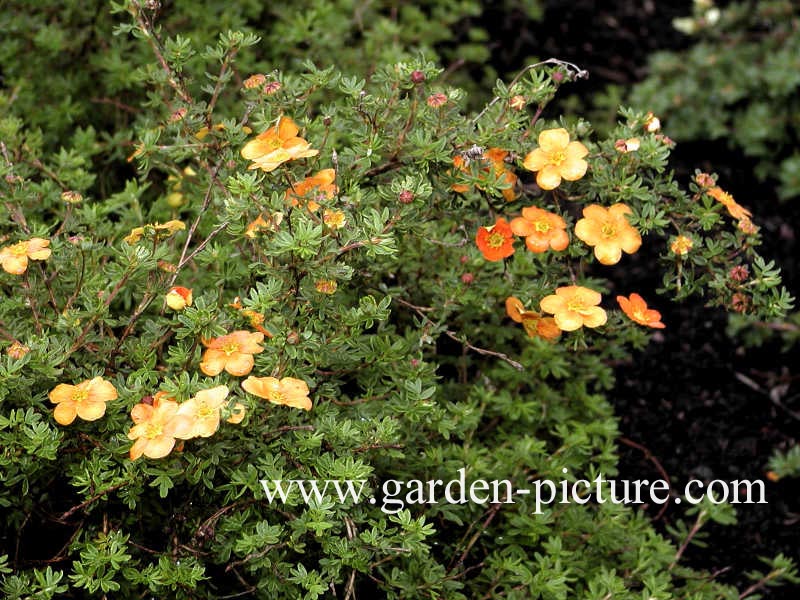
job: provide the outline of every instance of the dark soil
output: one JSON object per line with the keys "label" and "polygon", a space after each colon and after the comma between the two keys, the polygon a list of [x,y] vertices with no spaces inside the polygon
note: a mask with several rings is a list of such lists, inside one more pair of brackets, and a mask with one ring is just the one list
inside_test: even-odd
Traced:
{"label": "dark soil", "polygon": [[[790,479],[775,483],[766,481],[766,463],[775,449],[786,449],[797,443],[800,407],[800,347],[783,351],[779,339],[762,348],[746,348],[726,334],[728,317],[722,310],[705,308],[700,301],[669,306],[665,301],[655,302],[667,326],[632,363],[617,370],[618,384],[612,396],[625,442],[620,443],[622,479],[662,479],[656,460],[672,481],[672,489],[680,492],[688,480],[765,480],[767,504],[739,505],[737,525],[723,526],[712,523],[703,528],[707,548],[689,546],[681,563],[717,574],[717,579],[744,589],[751,583],[744,573],[761,568],[758,556],[773,556],[780,551],[800,562],[800,480]],[[590,78],[567,90],[586,99],[609,84],[631,85],[645,76],[647,56],[657,50],[686,48],[692,41],[671,28],[671,18],[691,14],[691,2],[620,1],[612,2],[550,0],[543,22],[528,21],[521,13],[487,9],[483,24],[500,44],[492,50],[498,72],[509,73],[522,68],[529,57],[555,57],[576,63],[590,72]],[[755,222],[762,227],[765,243],[760,252],[783,268],[786,285],[795,296],[800,296],[800,273],[795,262],[800,206],[778,203],[770,186],[754,181],[750,162],[721,143],[709,144],[679,144],[672,157],[678,176],[687,181],[695,167],[719,173],[734,196],[756,212]],[[639,290],[649,298],[659,283],[652,267],[655,257],[645,256],[643,252],[628,259],[628,282],[618,282],[621,288]],[[650,512],[661,532],[685,515],[687,506],[670,504],[661,516],[655,506]],[[770,600],[797,599],[800,588],[786,586],[763,592]],[[769,394],[777,385],[790,384],[776,404]]]}

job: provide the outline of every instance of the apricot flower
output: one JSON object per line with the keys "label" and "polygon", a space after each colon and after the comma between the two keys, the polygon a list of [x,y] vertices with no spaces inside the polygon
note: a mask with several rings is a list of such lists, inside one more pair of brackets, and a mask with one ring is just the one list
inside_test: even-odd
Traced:
{"label": "apricot flower", "polygon": [[626,216],[632,212],[628,206],[620,202],[608,208],[595,204],[583,208],[584,217],[575,224],[575,235],[588,245],[594,247],[594,253],[599,262],[605,265],[612,265],[618,263],[623,251],[630,254],[636,252],[641,245],[642,239],[638,231],[627,221]]}
{"label": "apricot flower", "polygon": [[592,328],[600,326],[607,322],[607,314],[602,308],[598,306],[602,298],[600,293],[585,287],[573,286],[560,287],[555,290],[555,294],[547,296],[541,300],[540,305],[541,310],[554,315],[556,325],[563,331],[574,331],[584,326]]}
{"label": "apricot flower", "polygon": [[568,246],[569,240],[566,230],[566,224],[563,218],[556,214],[539,208],[531,206],[522,209],[522,216],[513,219],[510,224],[513,234],[525,237],[527,249],[535,253],[545,252],[549,248],[558,251],[564,250]]}
{"label": "apricot flower", "polygon": [[216,376],[224,370],[233,376],[243,376],[248,374],[254,366],[254,360],[253,355],[263,352],[263,347],[260,345],[264,338],[264,334],[260,332],[252,333],[247,331],[239,330],[226,335],[215,338],[209,341],[203,340],[203,343],[206,347],[200,366],[201,371],[208,376]]}
{"label": "apricot flower", "polygon": [[[221,408],[230,391],[224,385],[200,391],[193,397],[179,405],[176,415],[188,417],[192,424],[192,428],[185,439],[193,437],[210,437],[219,429]],[[175,437],[182,437],[180,434]]]}
{"label": "apricot flower", "polygon": [[632,320],[637,323],[648,327],[661,329],[666,327],[661,321],[661,315],[658,311],[648,308],[647,304],[639,294],[633,293],[627,298],[623,296],[617,296],[617,301],[625,314]]}
{"label": "apricot flower", "polygon": [[588,150],[582,143],[575,141],[570,142],[567,130],[563,128],[543,130],[538,138],[539,147],[528,153],[524,159],[523,166],[530,171],[537,172],[536,182],[539,187],[545,190],[552,190],[559,186],[562,179],[573,181],[580,179],[585,175],[589,164],[583,158],[588,154]]}
{"label": "apricot flower", "polygon": [[240,152],[243,158],[253,161],[248,169],[261,169],[267,172],[272,171],[286,161],[318,155],[318,150],[312,149],[310,143],[297,135],[300,129],[291,118],[281,116],[277,125],[270,128],[260,134],[255,138],[246,143]]}
{"label": "apricot flower", "polygon": [[60,425],[70,425],[77,416],[86,421],[93,421],[99,419],[105,414],[107,402],[117,398],[117,391],[113,385],[101,377],[96,377],[76,385],[64,384],[58,384],[49,394],[50,402],[57,405],[54,411],[54,418]]}
{"label": "apricot flower", "polygon": [[539,313],[525,309],[521,301],[515,297],[510,297],[505,300],[506,312],[511,319],[516,322],[522,324],[528,336],[532,338],[538,337],[549,340],[553,340],[560,336],[561,330],[552,317],[545,317]]}
{"label": "apricot flower", "polygon": [[179,231],[185,229],[185,224],[178,220],[171,220],[164,223],[154,223],[132,229],[128,236],[123,238],[125,242],[131,245],[135,244],[143,237],[145,233],[153,233],[157,238],[162,237],[166,238]]}
{"label": "apricot flower", "polygon": [[276,404],[307,410],[311,410],[312,404],[308,396],[309,389],[305,381],[291,377],[286,377],[279,379],[272,377],[256,377],[250,376],[242,382],[241,386],[247,392]]}
{"label": "apricot flower", "polygon": [[286,199],[293,206],[297,206],[302,199],[307,199],[307,208],[314,213],[320,206],[318,201],[334,198],[338,191],[338,187],[334,184],[336,173],[334,169],[330,168],[322,170],[300,182],[293,183],[291,187],[287,189],[285,195]]}
{"label": "apricot flower", "polygon": [[136,404],[131,411],[131,415],[134,425],[127,434],[128,438],[134,441],[129,453],[131,460],[136,460],[143,455],[150,458],[162,458],[168,455],[174,447],[176,438],[187,439],[191,436],[194,426],[192,419],[184,415],[178,415],[179,404],[170,398],[163,392],[157,392],[151,404],[145,403]]}
{"label": "apricot flower", "polygon": [[27,269],[29,260],[45,260],[51,256],[50,241],[42,238],[32,238],[29,240],[23,241],[0,248],[0,263],[4,271],[16,275],[22,275]]}
{"label": "apricot flower", "polygon": [[507,221],[503,218],[499,217],[494,225],[488,227],[480,226],[476,236],[476,244],[486,260],[493,261],[498,261],[510,256],[514,253],[513,240],[513,233],[511,228]]}

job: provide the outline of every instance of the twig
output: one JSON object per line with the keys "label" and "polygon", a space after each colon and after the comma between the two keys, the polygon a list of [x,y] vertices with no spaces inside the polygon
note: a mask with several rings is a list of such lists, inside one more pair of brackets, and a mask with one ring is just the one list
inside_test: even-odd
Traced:
{"label": "twig", "polygon": [[686,550],[694,537],[699,531],[705,523],[706,511],[700,511],[694,524],[679,548],[671,564],[669,565],[668,570],[671,570],[675,567]]}
{"label": "twig", "polygon": [[92,496],[83,502],[73,507],[64,513],[59,517],[56,520],[60,522],[64,522],[71,516],[78,511],[90,505],[109,493],[129,485],[129,482],[124,482],[112,486]]}
{"label": "twig", "polygon": [[[507,87],[510,91],[525,73],[533,69],[548,64],[556,64],[565,67],[570,74],[576,79],[588,78],[588,71],[585,70],[572,63],[554,58],[550,58],[534,64],[528,65],[520,71],[517,75],[509,84]],[[500,96],[495,96],[477,116],[473,119],[472,124],[475,125],[486,112],[495,104],[500,100]]]}
{"label": "twig", "polygon": [[480,537],[486,530],[499,511],[502,507],[502,503],[493,503],[488,512],[488,516],[481,525],[478,531],[476,531],[470,539],[467,545],[456,562],[448,569],[449,573],[459,566],[463,564],[470,551]]}
{"label": "twig", "polygon": [[[671,481],[669,476],[657,458],[646,447],[631,440],[623,436],[619,436],[619,441],[626,445],[639,450],[643,453],[646,459],[653,463],[661,476],[668,484],[671,488]],[[658,520],[662,517],[668,506],[668,503],[664,503],[654,520]]]}

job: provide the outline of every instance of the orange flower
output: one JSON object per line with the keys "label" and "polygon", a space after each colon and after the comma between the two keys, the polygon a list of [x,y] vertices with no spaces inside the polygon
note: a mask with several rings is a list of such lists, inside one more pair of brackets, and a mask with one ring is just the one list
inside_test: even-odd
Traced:
{"label": "orange flower", "polygon": [[637,323],[648,327],[661,329],[666,327],[660,320],[662,315],[657,311],[648,308],[647,304],[640,295],[636,293],[632,293],[628,298],[621,296],[617,296],[617,301],[625,314],[632,320]]}
{"label": "orange flower", "polygon": [[679,235],[674,238],[670,245],[671,252],[679,256],[684,256],[692,249],[694,244],[691,238],[683,235]]}
{"label": "orange flower", "polygon": [[741,220],[752,218],[752,213],[737,203],[731,194],[723,190],[719,187],[715,186],[705,192],[713,198],[725,206],[728,212],[734,219]]}
{"label": "orange flower", "polygon": [[505,160],[509,153],[508,151],[497,148],[490,148],[484,154],[484,158],[488,160],[492,163],[494,174],[497,179],[501,179],[509,186],[502,190],[502,194],[507,202],[511,202],[515,200],[517,196],[515,189],[518,178],[513,172],[508,169]]}
{"label": "orange flower", "polygon": [[526,238],[526,245],[529,250],[535,253],[545,252],[549,248],[558,251],[564,250],[568,246],[569,240],[566,230],[566,224],[563,218],[558,215],[536,207],[531,206],[522,209],[522,216],[515,218],[511,221],[510,226],[514,234]]}
{"label": "orange flower", "polygon": [[584,217],[575,224],[575,235],[590,246],[594,247],[594,253],[599,262],[605,265],[610,265],[618,263],[623,251],[630,254],[636,252],[641,245],[642,241],[640,234],[626,219],[626,215],[631,213],[631,209],[625,204],[619,203],[607,208],[594,204],[583,208]]}
{"label": "orange flower", "polygon": [[49,393],[49,398],[52,403],[57,405],[54,411],[54,418],[60,425],[70,425],[77,416],[86,421],[93,421],[99,419],[105,414],[106,402],[113,400],[118,397],[117,391],[112,384],[101,377],[96,377],[90,380],[83,381],[77,385],[59,384]]}
{"label": "orange flower", "polygon": [[186,306],[191,306],[193,301],[192,290],[181,286],[175,286],[170,289],[165,298],[168,306],[175,311],[182,311]]}
{"label": "orange flower", "polygon": [[187,437],[175,435],[184,439],[194,437],[209,437],[215,433],[219,427],[221,407],[228,395],[229,391],[225,385],[197,392],[195,396],[184,403],[180,404],[176,415],[188,417],[191,421],[193,426]]}
{"label": "orange flower", "polygon": [[285,193],[286,200],[293,206],[299,205],[301,199],[308,197],[307,208],[314,213],[320,206],[317,201],[334,198],[338,191],[338,187],[334,184],[336,173],[334,169],[329,168],[320,171],[314,175],[292,185]]}
{"label": "orange flower", "polygon": [[509,106],[515,110],[522,111],[525,107],[527,102],[525,97],[521,95],[516,95],[509,99]]}
{"label": "orange flower", "polygon": [[261,74],[254,74],[244,80],[243,84],[244,88],[249,89],[253,89],[260,86],[264,85],[266,83],[266,79],[265,75]]}
{"label": "orange flower", "polygon": [[272,171],[286,161],[318,155],[318,150],[311,148],[309,142],[302,138],[297,136],[299,129],[292,119],[288,117],[280,117],[277,125],[270,128],[248,142],[241,150],[242,158],[254,161],[248,169],[255,169],[259,168],[267,172]]}
{"label": "orange flower", "polygon": [[243,376],[248,374],[252,369],[254,365],[253,355],[262,352],[263,348],[260,344],[264,338],[264,334],[260,332],[255,333],[239,330],[226,335],[215,338],[209,341],[203,340],[203,344],[207,347],[200,365],[201,372],[209,376],[215,376],[224,370],[235,376]]}
{"label": "orange flower", "polygon": [[302,380],[290,377],[286,377],[279,380],[273,377],[256,377],[250,376],[242,382],[241,386],[247,392],[276,404],[307,410],[311,410],[312,404],[308,396],[309,392],[308,385]]}
{"label": "orange flower", "polygon": [[136,404],[131,411],[131,415],[134,425],[127,434],[128,438],[134,441],[129,453],[131,460],[136,460],[143,455],[150,458],[162,458],[168,455],[174,447],[176,438],[189,439],[194,428],[194,424],[189,417],[177,414],[180,405],[169,397],[163,392],[156,392],[152,404],[144,403]]}
{"label": "orange flower", "polygon": [[[503,196],[508,202],[512,202],[517,196],[515,189],[518,178],[512,171],[508,169],[505,159],[510,152],[497,148],[490,148],[481,155],[481,159],[491,162],[491,169],[496,179],[501,180],[509,186],[501,190]],[[454,166],[461,171],[467,173],[469,162],[461,155],[456,155],[453,159]],[[469,190],[469,186],[464,184],[452,184],[451,189],[458,193],[463,193]],[[491,171],[488,167],[481,170],[487,174]],[[480,185],[476,187],[483,189]]]}
{"label": "orange flower", "polygon": [[23,274],[27,269],[29,260],[45,260],[51,256],[50,241],[42,238],[32,238],[29,240],[23,241],[0,248],[0,264],[5,271],[12,274],[19,275]]}
{"label": "orange flower", "polygon": [[525,309],[521,301],[514,297],[508,297],[505,304],[508,316],[514,321],[522,324],[528,336],[532,338],[538,337],[549,340],[553,340],[560,336],[561,330],[552,317],[544,317],[539,313]]}
{"label": "orange flower", "polygon": [[315,288],[318,292],[329,295],[335,293],[338,288],[338,283],[333,279],[320,279],[315,282]]}
{"label": "orange flower", "polygon": [[493,261],[498,261],[510,256],[514,253],[513,242],[513,233],[511,228],[507,221],[502,217],[498,217],[494,225],[488,227],[480,226],[476,236],[476,244],[486,260]]}
{"label": "orange flower", "polygon": [[536,182],[539,187],[545,190],[552,190],[559,186],[562,179],[573,181],[583,178],[589,165],[583,158],[588,154],[588,150],[582,143],[575,141],[570,142],[567,130],[563,128],[543,130],[538,137],[539,147],[528,153],[523,162],[523,166],[530,171],[537,172]]}
{"label": "orange flower", "polygon": [[541,300],[540,305],[542,311],[554,315],[556,325],[563,331],[574,331],[584,326],[592,328],[604,325],[607,320],[607,314],[602,308],[598,306],[602,298],[599,292],[584,287],[575,285],[557,288],[554,295],[549,295]]}

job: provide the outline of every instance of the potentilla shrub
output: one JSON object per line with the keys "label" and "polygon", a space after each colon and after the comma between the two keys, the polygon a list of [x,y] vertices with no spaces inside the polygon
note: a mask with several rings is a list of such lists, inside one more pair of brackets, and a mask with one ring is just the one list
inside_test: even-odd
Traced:
{"label": "potentilla shrub", "polygon": [[[732,522],[731,507],[705,501],[668,541],[636,507],[579,496],[549,505],[533,494],[482,502],[402,485],[411,481],[498,481],[516,489],[616,475],[617,420],[604,394],[613,386],[613,366],[646,343],[653,329],[671,335],[657,307],[693,294],[735,311],[776,317],[792,305],[773,265],[758,256],[758,214],[735,201],[714,174],[698,172],[690,182],[676,182],[667,166],[672,143],[653,113],[625,108],[611,137],[597,138],[588,122],[540,119],[560,87],[585,75],[578,67],[555,60],[532,65],[507,84],[499,81],[484,109],[468,113],[466,93],[438,81],[442,69],[424,58],[386,63],[359,76],[344,75],[333,65],[308,61],[300,68],[251,73],[237,63],[274,40],[232,30],[210,45],[158,33],[158,4],[129,1],[115,7],[126,20],[118,32],[151,53],[145,63],[131,63],[149,97],[121,130],[78,129],[51,151],[42,132],[17,115],[0,118],[0,283],[4,292],[0,307],[0,431],[3,597],[323,598],[739,598],[740,591],[681,564],[685,548],[707,521]],[[284,498],[275,497],[277,480],[354,481],[359,494],[305,499],[296,487]],[[659,294],[624,276],[647,246],[663,276]],[[756,580],[774,582],[794,575],[792,562],[778,556]]]}

